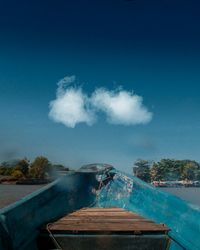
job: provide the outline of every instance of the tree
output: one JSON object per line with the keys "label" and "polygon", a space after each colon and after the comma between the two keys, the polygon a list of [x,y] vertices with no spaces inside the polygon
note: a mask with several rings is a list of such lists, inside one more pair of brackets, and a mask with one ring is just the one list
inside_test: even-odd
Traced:
{"label": "tree", "polygon": [[200,181],[200,169],[197,169],[195,172],[195,180]]}
{"label": "tree", "polygon": [[21,179],[24,178],[24,174],[19,170],[14,170],[11,175],[13,177],[17,179]]}
{"label": "tree", "polygon": [[51,170],[51,166],[52,166],[48,159],[46,157],[40,156],[41,157],[36,157],[32,164],[31,164],[29,172],[30,177],[35,178],[42,179],[46,178],[49,174]]}
{"label": "tree", "polygon": [[4,176],[5,175],[10,176],[12,173],[13,172],[13,168],[12,167],[9,167],[5,168]]}
{"label": "tree", "polygon": [[151,169],[151,180],[154,181],[163,181],[182,180],[186,180],[184,179],[193,180],[199,180],[200,178],[200,166],[197,162],[189,160],[185,160],[165,159],[161,159],[161,161],[154,163]]}
{"label": "tree", "polygon": [[17,164],[14,169],[17,170],[21,171],[21,173],[25,176],[27,176],[29,171],[29,161],[25,158],[21,160],[17,163]]}
{"label": "tree", "polygon": [[163,179],[163,175],[162,168],[159,167],[159,164],[154,162],[150,171],[151,181],[162,181]]}
{"label": "tree", "polygon": [[134,165],[136,166],[134,168],[133,166],[133,171],[134,175],[141,179],[142,180],[146,182],[150,182],[150,167],[151,163],[149,161],[140,159],[136,161]]}
{"label": "tree", "polygon": [[175,180],[179,179],[180,173],[180,171],[181,161],[179,161],[172,159],[163,159],[159,162],[158,163],[159,167],[161,175],[162,175],[162,180]]}
{"label": "tree", "polygon": [[1,166],[0,169],[0,175],[5,175],[6,171],[6,167]]}
{"label": "tree", "polygon": [[181,178],[184,180],[194,180],[195,178],[195,174],[196,166],[192,163],[187,163],[184,167],[182,172],[181,174]]}

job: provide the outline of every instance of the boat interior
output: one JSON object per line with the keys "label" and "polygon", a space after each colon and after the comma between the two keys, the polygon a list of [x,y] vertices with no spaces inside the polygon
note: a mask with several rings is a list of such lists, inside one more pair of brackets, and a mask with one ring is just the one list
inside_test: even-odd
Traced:
{"label": "boat interior", "polygon": [[0,210],[0,250],[35,250],[72,249],[104,250],[108,249],[147,250],[162,250],[166,249],[175,250],[200,250],[200,241],[199,237],[200,233],[199,220],[200,222],[200,208],[181,199],[152,186],[131,175],[119,171],[107,164],[92,164],[81,167],[78,171],[71,172],[27,196],[13,204]]}
{"label": "boat interior", "polygon": [[99,250],[118,249],[129,250],[127,249],[140,250],[142,249],[147,250],[151,249],[160,250],[169,249],[170,241],[168,234],[169,228],[163,224],[158,224],[135,213],[119,208],[103,208],[94,207],[90,208],[83,208],[67,215],[52,223],[48,224],[42,229],[37,242],[39,250],[47,249],[80,250]]}

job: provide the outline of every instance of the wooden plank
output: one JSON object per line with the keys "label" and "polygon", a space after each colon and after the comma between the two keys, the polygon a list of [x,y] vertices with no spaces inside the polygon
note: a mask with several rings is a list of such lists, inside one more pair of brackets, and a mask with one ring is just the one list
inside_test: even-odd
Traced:
{"label": "wooden plank", "polygon": [[128,217],[115,216],[109,217],[111,216],[93,216],[95,217],[87,216],[86,217],[82,216],[79,217],[77,216],[73,217],[67,217],[69,218],[64,217],[59,220],[95,220],[93,221],[98,220],[108,220],[110,221],[119,219],[117,220],[149,220],[142,217],[130,217],[132,216]]}
{"label": "wooden plank", "polygon": [[149,231],[153,232],[160,231],[164,233],[169,230],[167,227],[161,224],[157,224],[152,221],[145,218],[135,213],[130,212],[120,208],[89,208],[85,209],[82,209],[66,216],[55,222],[51,224],[50,229],[56,231],[61,231],[72,232],[76,231],[81,232],[86,232],[90,231],[97,232],[128,232],[133,233],[136,231],[140,231],[145,232]]}
{"label": "wooden plank", "polygon": [[110,223],[114,224],[118,223],[116,224],[130,224],[130,223],[134,224],[138,223],[143,224],[150,223],[155,224],[151,221],[150,221],[143,219],[145,220],[125,220],[127,221],[121,220],[95,220],[97,221],[93,220],[81,220],[83,221],[77,220],[61,220],[58,222],[56,223],[59,224],[71,225],[78,224],[87,224],[91,223],[96,224],[101,223],[102,225],[102,223],[106,224]]}
{"label": "wooden plank", "polygon": [[82,213],[92,213],[90,214],[94,213],[98,213],[96,212],[101,213],[106,213],[104,212],[108,213],[106,212],[110,213],[114,213],[112,212],[117,213],[131,213],[129,211],[117,210],[107,210],[103,211],[102,209],[100,210],[82,210],[74,212],[75,213],[77,214]]}
{"label": "wooden plank", "polygon": [[83,215],[86,216],[103,216],[101,215],[110,216],[117,216],[115,215],[122,216],[126,216],[131,215],[132,217],[132,215],[129,211],[128,213],[120,212],[94,212],[90,213],[90,212],[85,213],[79,212],[81,213],[75,213],[72,215],[77,216]]}
{"label": "wooden plank", "polygon": [[78,218],[82,219],[87,218],[97,218],[95,219],[104,218],[109,218],[107,219],[111,218],[110,219],[114,218],[112,219],[116,218],[127,219],[125,218],[129,219],[127,218],[132,219],[142,219],[145,217],[141,217],[129,215],[124,215],[120,216],[115,214],[113,215],[103,214],[105,215],[97,215],[93,216],[89,215],[83,216],[85,215],[75,216],[70,216],[66,218],[69,218],[74,219]]}
{"label": "wooden plank", "polygon": [[109,225],[116,226],[116,224],[121,225],[119,224],[126,226],[132,226],[132,227],[140,225],[143,226],[148,224],[149,226],[156,227],[160,227],[160,225],[163,229],[163,225],[159,224],[151,223],[153,222],[139,221],[135,221],[131,223],[129,222],[116,221],[112,221],[112,223],[109,221],[103,221],[105,222],[97,221],[98,222],[90,221],[60,221],[55,224],[57,225],[86,225],[84,226],[91,225],[98,225],[99,227],[99,224],[104,225]]}
{"label": "wooden plank", "polygon": [[92,208],[89,208],[89,211],[88,208],[83,208],[78,211],[87,211],[85,212],[90,211],[124,211],[124,209],[120,208],[101,208],[96,207]]}
{"label": "wooden plank", "polygon": [[100,211],[119,211],[126,212],[129,210],[125,210],[121,208],[103,208],[95,207],[93,208],[83,208],[79,210],[75,211],[76,212],[80,212],[84,211],[85,212]]}
{"label": "wooden plank", "polygon": [[155,226],[148,224],[131,225],[121,224],[120,223],[115,225],[108,223],[101,224],[101,223],[94,224],[86,223],[88,224],[69,225],[61,224],[57,224],[50,227],[51,230],[57,230],[76,231],[104,231],[102,232],[110,231],[108,232],[113,231],[113,232],[122,231],[127,232],[127,231],[131,232],[138,231],[166,231],[166,227],[165,229],[162,225],[158,226],[158,225]]}
{"label": "wooden plank", "polygon": [[107,214],[95,214],[94,216],[88,215],[82,215],[84,214],[78,215],[72,215],[66,218],[88,218],[86,217],[91,218],[91,217],[94,218],[125,218],[123,219],[128,218],[143,218],[143,217],[135,215],[130,215],[132,214],[128,215],[122,214],[123,215],[113,214],[109,214],[105,213]]}
{"label": "wooden plank", "polygon": [[79,213],[73,213],[67,216],[68,217],[76,217],[80,216],[78,217],[86,216],[95,217],[95,216],[99,217],[100,216],[104,216],[109,217],[107,216],[113,217],[111,216],[126,217],[143,217],[141,216],[136,214],[128,213],[115,213],[117,212],[109,213],[108,212],[100,213],[97,212],[92,214],[90,213],[83,213],[77,214]]}
{"label": "wooden plank", "polygon": [[130,212],[129,211],[121,209],[114,209],[108,208],[110,209],[106,208],[105,211],[103,208],[99,208],[97,209],[81,209],[77,211],[73,212],[75,213],[84,212],[88,213],[86,212],[106,212],[104,211],[109,212],[124,212],[122,213],[126,212]]}
{"label": "wooden plank", "polygon": [[80,221],[80,218],[71,219],[69,218],[62,218],[64,219],[60,219],[59,222],[60,224],[60,222],[64,223],[69,222],[71,223],[75,221],[93,222],[120,222],[124,223],[137,222],[141,221],[142,222],[149,222],[153,223],[153,221],[145,219],[146,218],[139,219],[141,218],[82,218]]}

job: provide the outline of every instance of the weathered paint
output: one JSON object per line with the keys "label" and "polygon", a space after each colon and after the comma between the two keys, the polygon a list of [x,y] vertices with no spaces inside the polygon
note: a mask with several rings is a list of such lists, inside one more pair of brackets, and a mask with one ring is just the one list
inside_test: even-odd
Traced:
{"label": "weathered paint", "polygon": [[118,172],[115,177],[114,180],[101,190],[98,202],[99,206],[106,207],[115,206],[124,208],[128,210],[133,211],[145,217],[153,220],[157,222],[166,224],[172,231],[168,234],[175,240],[171,245],[170,250],[177,250],[181,249],[194,250],[200,250],[200,208],[168,193],[166,193],[148,184],[133,176]]}
{"label": "weathered paint", "polygon": [[95,175],[90,173],[72,173],[57,180],[43,188],[29,195],[17,202],[7,207],[0,210],[0,250],[6,250],[10,249],[15,250],[36,249],[36,245],[35,240],[39,232],[40,227],[45,224],[60,217],[65,214],[73,211],[85,206],[89,206],[94,200],[96,196],[92,193],[92,189],[96,182]]}
{"label": "weathered paint", "polygon": [[[95,174],[87,173],[77,173],[65,177],[54,182],[41,190],[37,191],[11,206],[0,210],[0,250],[10,249],[15,250],[36,249],[35,240],[39,230],[42,225],[60,217],[65,214],[73,211],[85,206],[90,206],[93,202],[95,197],[92,193],[92,188],[96,186]],[[132,176],[117,172],[113,181],[103,187],[98,196],[96,205],[103,207],[111,207],[115,206],[124,208],[128,210],[136,212],[159,223],[164,223],[171,228],[170,234],[180,245],[173,243],[169,249],[174,250],[184,249],[191,250],[200,250],[200,208],[190,204],[174,196],[161,191],[151,186]]]}

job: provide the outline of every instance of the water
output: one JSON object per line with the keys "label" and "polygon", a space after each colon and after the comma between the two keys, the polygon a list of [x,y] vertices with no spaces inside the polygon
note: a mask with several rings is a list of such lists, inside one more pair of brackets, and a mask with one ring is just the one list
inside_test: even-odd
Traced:
{"label": "water", "polygon": [[45,185],[6,185],[0,184],[0,208],[4,207],[18,200],[27,195],[40,188],[44,186]]}
{"label": "water", "polygon": [[[8,205],[18,200],[27,195],[40,188],[44,186],[45,185],[1,185],[0,183],[0,208]],[[181,198],[187,201],[200,206],[200,188],[195,188],[189,187],[191,188],[161,188],[162,191],[168,192]]]}
{"label": "water", "polygon": [[161,188],[162,191],[168,192],[181,198],[189,202],[197,205],[200,206],[200,188],[191,187],[187,188],[181,187],[183,188]]}

